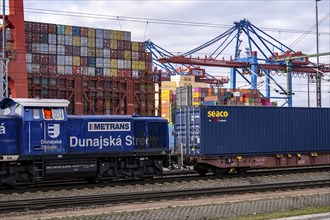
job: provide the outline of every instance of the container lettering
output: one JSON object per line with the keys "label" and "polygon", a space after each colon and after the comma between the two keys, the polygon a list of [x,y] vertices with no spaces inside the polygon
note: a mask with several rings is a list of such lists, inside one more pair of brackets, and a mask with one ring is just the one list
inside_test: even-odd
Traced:
{"label": "container lettering", "polygon": [[212,117],[217,117],[217,118],[221,117],[225,118],[228,117],[229,113],[226,111],[208,111],[207,113],[209,118]]}

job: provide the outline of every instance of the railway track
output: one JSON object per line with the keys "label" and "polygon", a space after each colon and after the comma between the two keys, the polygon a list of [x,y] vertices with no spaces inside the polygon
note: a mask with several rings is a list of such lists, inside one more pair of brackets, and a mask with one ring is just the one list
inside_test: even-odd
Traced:
{"label": "railway track", "polygon": [[92,189],[97,187],[116,186],[130,186],[140,184],[140,185],[149,184],[161,184],[168,183],[189,181],[206,180],[213,180],[221,178],[227,178],[234,179],[246,177],[268,176],[275,175],[288,174],[303,173],[328,171],[330,167],[328,166],[321,166],[323,167],[303,168],[290,168],[280,169],[258,170],[252,170],[245,174],[239,174],[237,173],[220,176],[216,176],[211,173],[207,173],[205,176],[201,176],[196,172],[192,170],[185,170],[170,172],[165,172],[163,176],[152,179],[145,180],[141,179],[135,180],[117,180],[112,182],[100,183],[87,183],[86,181],[76,180],[56,181],[52,181],[41,183],[36,185],[32,185],[21,188],[0,188],[0,194],[23,193],[29,192],[31,193],[38,192],[36,191],[46,192],[50,190],[55,191],[63,190],[84,189]]}
{"label": "railway track", "polygon": [[0,213],[20,212],[30,210],[34,210],[50,208],[65,208],[79,206],[115,204],[134,202],[143,202],[163,200],[168,200],[180,198],[195,198],[205,196],[210,196],[229,194],[239,194],[253,192],[261,192],[281,190],[286,190],[321,187],[330,187],[330,180],[318,180],[316,181],[288,182],[286,183],[262,184],[258,184],[242,186],[223,187],[213,188],[188,189],[182,190],[155,191],[147,192],[112,194],[95,195],[49,198],[25,200],[7,201],[0,203]]}

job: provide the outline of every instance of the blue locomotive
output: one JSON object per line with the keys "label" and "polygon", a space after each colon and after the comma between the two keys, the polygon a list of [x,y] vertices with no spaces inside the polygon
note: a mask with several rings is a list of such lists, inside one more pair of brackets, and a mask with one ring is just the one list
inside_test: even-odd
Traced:
{"label": "blue locomotive", "polygon": [[0,185],[14,185],[39,182],[44,180],[70,178],[82,178],[92,181],[102,181],[120,178],[149,178],[162,174],[163,165],[168,151],[168,129],[167,120],[156,117],[112,116],[69,116],[66,111],[69,101],[58,99],[5,99],[0,102]]}

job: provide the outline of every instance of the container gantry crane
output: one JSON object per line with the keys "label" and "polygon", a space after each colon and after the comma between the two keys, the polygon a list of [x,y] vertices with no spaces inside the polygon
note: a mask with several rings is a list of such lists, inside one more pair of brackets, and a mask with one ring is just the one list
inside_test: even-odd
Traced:
{"label": "container gantry crane", "polygon": [[[251,89],[256,89],[258,78],[265,76],[266,88],[266,94],[261,94],[267,98],[285,99],[283,106],[287,104],[290,108],[292,105],[292,80],[293,74],[305,74],[309,76],[316,76],[318,72],[330,72],[329,65],[320,65],[317,71],[315,64],[308,61],[308,56],[299,51],[297,52],[277,40],[252,24],[248,20],[244,19],[239,22],[235,22],[233,27],[226,31],[222,34],[198,47],[185,53],[180,56],[165,56],[157,60],[163,64],[173,63],[191,65],[209,66],[231,68],[230,75],[230,88],[236,89],[237,83],[237,74],[239,74],[244,80],[250,84]],[[210,56],[203,58],[193,58],[191,55],[211,46],[216,43],[221,43]],[[217,59],[226,48],[234,43],[235,45],[234,59],[227,60],[223,59]],[[287,76],[287,88],[282,87],[272,76],[271,72],[285,72]],[[246,39],[247,47],[246,47],[248,56],[245,58],[241,58],[240,54],[241,50],[240,47],[243,41],[242,38]],[[277,88],[273,88],[275,92],[281,95],[285,95],[285,97],[277,96],[271,96],[270,92],[271,82],[275,84]],[[251,78],[250,80],[246,77],[246,73],[250,74]]]}

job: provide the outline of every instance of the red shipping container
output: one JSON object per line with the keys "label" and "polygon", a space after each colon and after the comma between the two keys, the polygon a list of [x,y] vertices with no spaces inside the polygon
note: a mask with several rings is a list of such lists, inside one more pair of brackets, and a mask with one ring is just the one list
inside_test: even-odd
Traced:
{"label": "red shipping container", "polygon": [[120,59],[124,59],[124,51],[120,50],[118,50],[117,53],[117,58]]}
{"label": "red shipping container", "polygon": [[32,31],[35,33],[39,33],[40,29],[40,23],[34,22],[32,22]]}
{"label": "red shipping container", "polygon": [[73,75],[81,75],[81,70],[79,66],[74,66],[72,70]]}
{"label": "red shipping container", "polygon": [[35,43],[39,43],[40,41],[40,34],[38,33],[33,33],[32,36],[32,42]]}
{"label": "red shipping container", "polygon": [[139,52],[138,55],[138,59],[141,61],[145,61],[146,57],[145,52]]}
{"label": "red shipping container", "polygon": [[40,33],[48,33],[48,24],[46,23],[41,23],[40,26]]}
{"label": "red shipping container", "polygon": [[57,63],[57,59],[56,55],[48,55],[48,64],[52,65],[56,65]]}
{"label": "red shipping container", "polygon": [[123,42],[124,44],[124,50],[131,50],[131,42],[129,41],[125,41]]}
{"label": "red shipping container", "polygon": [[48,63],[49,58],[48,55],[41,55],[40,58],[40,63],[43,64],[48,64]]}
{"label": "red shipping container", "polygon": [[72,55],[77,56],[81,55],[80,54],[80,47],[78,46],[73,46],[72,49]]}
{"label": "red shipping container", "polygon": [[48,71],[50,75],[55,75],[57,71],[57,69],[56,65],[52,65],[48,66]]}
{"label": "red shipping container", "polygon": [[119,70],[118,68],[118,72],[116,73],[118,73],[118,77],[121,78],[125,78],[125,70]]}
{"label": "red shipping container", "polygon": [[118,54],[117,50],[110,50],[110,58],[113,59],[117,59],[118,58]]}
{"label": "red shipping container", "polygon": [[118,40],[117,45],[117,49],[120,50],[125,50],[124,45],[124,41]]}
{"label": "red shipping container", "polygon": [[88,35],[88,28],[82,27],[80,29],[80,36],[83,37],[87,37]]}
{"label": "red shipping container", "polygon": [[73,54],[73,46],[71,46],[65,45],[65,55],[69,55],[72,56]]}
{"label": "red shipping container", "polygon": [[103,47],[106,48],[110,48],[110,39],[104,39],[103,42]]}
{"label": "red shipping container", "polygon": [[125,77],[128,78],[132,78],[132,71],[130,70],[124,70]]}
{"label": "red shipping container", "polygon": [[80,65],[84,67],[87,67],[88,65],[88,58],[86,57],[80,57]]}
{"label": "red shipping container", "polygon": [[40,62],[41,57],[40,56],[39,54],[34,54],[36,53],[32,54],[32,63],[34,63],[39,64]]}
{"label": "red shipping container", "polygon": [[48,75],[48,65],[40,65],[40,73],[43,75]]}
{"label": "red shipping container", "polygon": [[32,30],[32,23],[31,22],[27,22],[27,20],[24,24],[25,28],[25,32],[31,32]]}
{"label": "red shipping container", "polygon": [[48,33],[51,34],[56,34],[57,32],[56,28],[56,24],[48,24]]}
{"label": "red shipping container", "polygon": [[25,38],[26,42],[27,42],[31,43],[32,41],[32,33],[30,32],[25,32]]}

